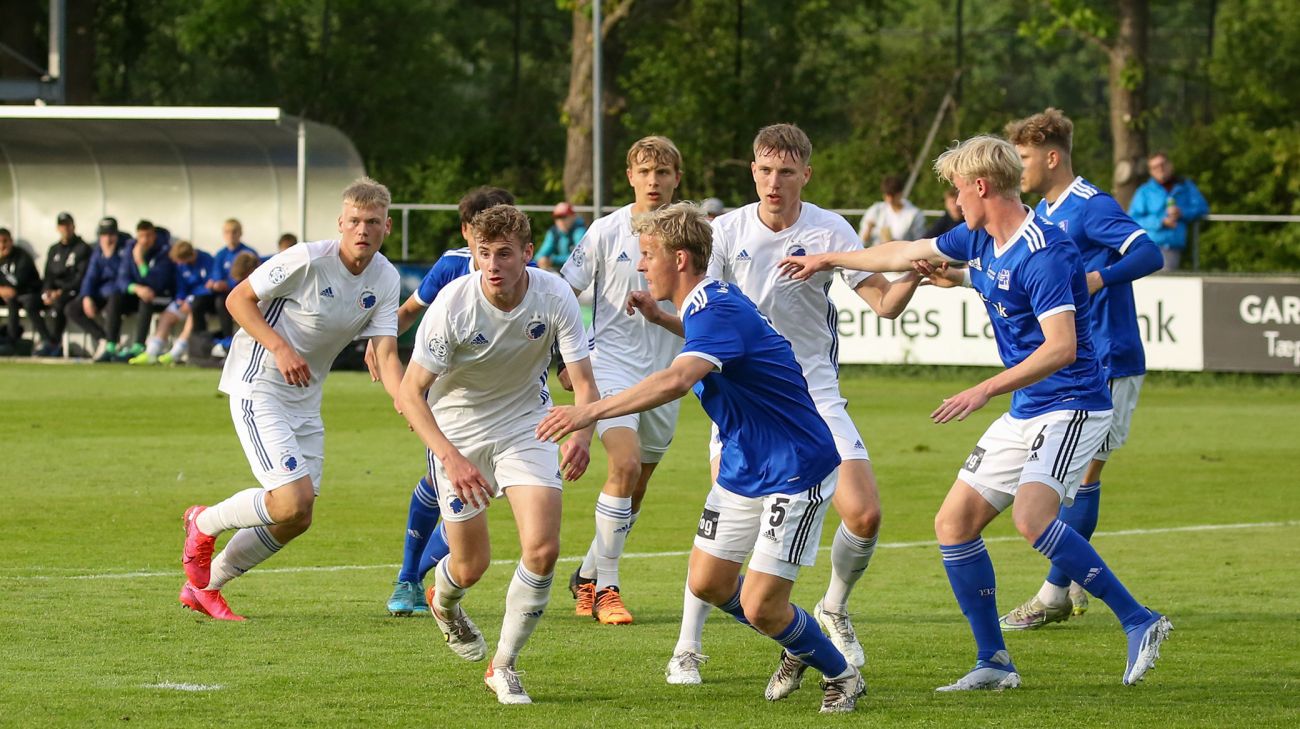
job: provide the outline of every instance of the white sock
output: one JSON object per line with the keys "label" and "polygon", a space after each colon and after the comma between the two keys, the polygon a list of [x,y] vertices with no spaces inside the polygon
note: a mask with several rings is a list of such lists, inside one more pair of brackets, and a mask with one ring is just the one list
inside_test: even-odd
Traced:
{"label": "white sock", "polygon": [[454,582],[450,576],[448,570],[450,560],[442,559],[435,569],[435,607],[443,617],[454,617],[459,604],[468,590]]}
{"label": "white sock", "polygon": [[831,579],[822,603],[824,609],[834,612],[842,613],[846,611],[847,600],[853,587],[866,570],[872,557],[877,541],[877,537],[864,538],[853,534],[841,522],[834,536],[831,553]]}
{"label": "white sock", "polygon": [[161,338],[155,337],[149,337],[146,341],[146,353],[149,358],[154,359],[161,355],[165,347],[165,343]]}
{"label": "white sock", "polygon": [[682,620],[678,640],[674,650],[674,655],[688,650],[697,653],[702,653],[702,637],[703,627],[713,606],[694,595],[688,584],[684,590],[684,599]]}
{"label": "white sock", "polygon": [[533,632],[549,601],[553,574],[537,575],[528,570],[521,562],[517,567],[507,592],[501,635],[492,662],[493,666],[513,666],[520,651]]}
{"label": "white sock", "polygon": [[276,540],[265,526],[241,529],[232,537],[221,552],[211,562],[211,578],[206,590],[219,590],[230,580],[242,575],[280,550],[283,545]]}
{"label": "white sock", "polygon": [[1060,587],[1045,581],[1037,594],[1038,599],[1046,606],[1053,607],[1062,607],[1070,604],[1070,601],[1068,592],[1069,586]]}
{"label": "white sock", "polygon": [[619,585],[619,563],[625,547],[627,533],[630,529],[631,505],[631,497],[618,497],[603,493],[598,496],[595,512],[596,532],[596,554],[597,590]]}
{"label": "white sock", "polygon": [[184,357],[188,351],[188,340],[177,340],[173,345],[169,353],[173,359]]}
{"label": "white sock", "polygon": [[197,518],[195,522],[200,531],[209,536],[217,536],[230,529],[272,525],[276,522],[270,518],[265,503],[265,490],[261,488],[251,488],[239,492],[219,503],[204,510]]}
{"label": "white sock", "polygon": [[594,536],[587,552],[584,557],[578,571],[579,576],[586,580],[595,580],[597,576],[596,560],[597,546],[597,538]]}

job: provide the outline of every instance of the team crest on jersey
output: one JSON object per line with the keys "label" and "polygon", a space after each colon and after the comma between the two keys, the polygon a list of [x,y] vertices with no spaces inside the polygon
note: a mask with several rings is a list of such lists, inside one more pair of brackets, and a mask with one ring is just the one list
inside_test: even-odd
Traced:
{"label": "team crest on jersey", "polygon": [[358,304],[361,309],[368,310],[374,307],[377,302],[377,296],[371,288],[363,290],[358,299]]}
{"label": "team crest on jersey", "polygon": [[285,281],[287,277],[287,273],[283,265],[278,265],[269,272],[268,278],[273,285],[277,285]]}
{"label": "team crest on jersey", "polygon": [[1010,269],[1005,269],[998,272],[997,277],[997,287],[1003,290],[1009,290],[1011,281],[1011,273]]}
{"label": "team crest on jersey", "polygon": [[526,337],[530,340],[537,340],[545,336],[547,329],[546,323],[539,318],[533,318],[526,324],[525,331]]}
{"label": "team crest on jersey", "polygon": [[800,243],[797,242],[787,245],[785,253],[786,257],[797,256],[805,256],[807,252],[805,247]]}
{"label": "team crest on jersey", "polygon": [[574,248],[570,255],[570,259],[575,265],[579,267],[583,266],[585,259],[585,249],[583,245],[580,244]]}
{"label": "team crest on jersey", "polygon": [[283,453],[280,459],[280,465],[283,471],[287,473],[291,473],[297,470],[299,466],[299,460],[293,453]]}
{"label": "team crest on jersey", "polygon": [[446,340],[440,335],[435,334],[428,340],[427,345],[429,354],[436,360],[442,360],[446,358],[448,351],[448,345]]}

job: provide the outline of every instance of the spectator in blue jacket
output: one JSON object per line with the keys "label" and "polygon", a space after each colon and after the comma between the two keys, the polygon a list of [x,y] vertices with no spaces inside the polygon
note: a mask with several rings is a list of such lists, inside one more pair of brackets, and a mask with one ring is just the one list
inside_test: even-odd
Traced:
{"label": "spectator in blue jacket", "polygon": [[[175,296],[159,318],[154,335],[147,340],[145,351],[128,360],[131,365],[152,364],[177,365],[188,357],[189,338],[193,327],[192,305],[196,296],[206,291],[205,284],[210,274],[213,258],[210,254],[196,249],[189,241],[180,240],[172,244],[168,255],[175,267]],[[182,324],[182,330],[169,351],[164,352],[169,337],[177,324]]]}
{"label": "spectator in blue jacket", "polygon": [[545,270],[558,271],[568,259],[572,251],[585,235],[586,225],[582,218],[578,216],[572,205],[567,202],[560,202],[553,209],[553,224],[546,233],[541,247],[536,252],[537,265]]}
{"label": "spectator in blue jacket", "polygon": [[[65,313],[68,320],[97,339],[100,343],[95,355],[96,361],[111,361],[116,354],[120,332],[121,314],[126,294],[119,286],[119,274],[122,263],[126,258],[126,237],[119,232],[116,218],[106,217],[99,221],[97,230],[98,242],[81,283],[79,295],[65,306]],[[102,310],[107,330],[95,320]]]}
{"label": "spectator in blue jacket", "polygon": [[231,277],[230,268],[236,257],[243,251],[258,255],[253,248],[242,242],[242,225],[238,219],[230,218],[223,225],[223,235],[224,247],[213,256],[212,268],[205,286],[206,293],[197,296],[192,306],[194,317],[194,331],[207,332],[207,316],[215,312],[220,322],[219,354],[216,346],[213,351],[214,356],[224,356],[234,330],[234,323],[225,306],[226,296],[238,282]]}
{"label": "spectator in blue jacket", "polygon": [[1159,151],[1148,159],[1150,178],[1137,189],[1127,213],[1145,229],[1153,242],[1160,248],[1164,258],[1163,271],[1177,270],[1180,266],[1182,254],[1187,245],[1188,225],[1205,217],[1209,211],[1207,202],[1195,184],[1189,179],[1175,175],[1173,166],[1165,153]]}
{"label": "spectator in blue jacket", "polygon": [[126,255],[119,270],[119,286],[128,296],[121,311],[129,311],[133,305],[137,315],[133,340],[129,348],[117,352],[116,360],[127,361],[143,353],[153,314],[162,312],[171,302],[176,290],[176,267],[170,256],[170,234],[167,229],[156,226],[148,220],[140,220],[136,228],[136,237],[127,242]]}

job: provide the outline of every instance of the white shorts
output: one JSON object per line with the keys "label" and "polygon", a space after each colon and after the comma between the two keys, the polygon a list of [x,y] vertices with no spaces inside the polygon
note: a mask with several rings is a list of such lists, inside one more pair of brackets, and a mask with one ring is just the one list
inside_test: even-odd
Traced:
{"label": "white shorts", "polygon": [[779,493],[761,497],[745,497],[729,491],[715,483],[709,493],[698,526],[694,546],[711,555],[730,562],[743,563],[750,554],[749,569],[794,581],[801,566],[812,566],[816,560],[823,523],[836,486],[838,469],[819,483],[801,492],[790,494]]}
{"label": "white shorts", "polygon": [[[478,468],[492,490],[493,498],[500,498],[509,487],[520,485],[542,486],[562,489],[562,477],[558,467],[558,444],[539,441],[530,430],[514,437],[462,447],[458,446],[460,453]],[[466,521],[484,511],[486,507],[476,507],[458,498],[441,463],[431,452],[426,450],[431,483],[437,494],[442,519],[454,522]]]}
{"label": "white shorts", "polygon": [[[837,451],[842,461],[855,460],[870,460],[869,453],[865,442],[859,434],[854,422],[847,412],[846,401],[837,396],[833,398],[814,398],[814,403],[830,429],[835,442]],[[709,458],[711,462],[719,458],[722,446],[717,426],[712,424],[709,446]]]}
{"label": "white shorts", "polygon": [[[596,435],[602,439],[605,433],[612,428],[629,428],[638,435],[641,451],[641,463],[656,464],[663,459],[674,436],[681,400],[679,399],[644,412],[630,414],[598,421],[596,425]],[[610,397],[628,388],[619,386],[600,391],[601,398]]]}
{"label": "white shorts", "polygon": [[274,489],[310,475],[314,493],[319,496],[323,470],[324,430],[322,419],[318,413],[310,414],[296,413],[272,399],[250,399],[232,396],[230,400],[231,414],[235,429],[255,477],[264,489]]}
{"label": "white shorts", "polygon": [[1109,379],[1114,413],[1110,428],[1099,451],[1093,456],[1094,460],[1107,461],[1111,452],[1119,449],[1126,443],[1130,430],[1131,423],[1145,375]]}
{"label": "white shorts", "polygon": [[1012,503],[1020,484],[1032,482],[1044,483],[1058,492],[1064,504],[1072,504],[1084,471],[1109,431],[1113,411],[1061,410],[1024,420],[1004,414],[988,428],[959,471],[959,478],[971,486],[1000,512]]}

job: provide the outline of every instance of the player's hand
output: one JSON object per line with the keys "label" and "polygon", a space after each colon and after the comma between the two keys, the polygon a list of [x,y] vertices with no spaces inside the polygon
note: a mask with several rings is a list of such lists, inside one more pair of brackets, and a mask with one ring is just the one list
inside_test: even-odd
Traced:
{"label": "player's hand", "polygon": [[631,316],[638,312],[648,321],[652,323],[658,323],[658,319],[663,313],[657,302],[648,291],[641,290],[629,292],[625,305],[625,311],[627,315]]}
{"label": "player's hand", "polygon": [[814,254],[799,256],[789,256],[785,258],[777,265],[781,274],[800,281],[807,280],[817,273],[833,268],[826,254]]}
{"label": "player's hand", "polygon": [[1091,271],[1086,274],[1086,280],[1089,294],[1091,295],[1096,293],[1104,287],[1105,283],[1099,271]]}
{"label": "player's hand", "polygon": [[560,462],[563,478],[568,481],[576,481],[584,474],[590,462],[590,442],[579,436],[573,436],[563,443],[560,448],[561,458]]}
{"label": "player's hand", "polygon": [[553,406],[538,425],[536,431],[536,437],[541,441],[558,442],[563,436],[585,428],[591,425],[594,421],[581,406]]}
{"label": "player's hand", "polygon": [[91,296],[86,296],[82,298],[82,303],[83,313],[89,318],[94,319],[98,313],[98,309]]}
{"label": "player's hand", "polygon": [[274,353],[277,367],[286,383],[298,387],[306,387],[310,384],[311,374],[309,366],[301,356],[291,347],[286,345],[282,350]]}
{"label": "player's hand", "polygon": [[372,382],[380,382],[380,372],[376,354],[373,343],[373,339],[368,339],[367,342],[364,355],[364,361],[371,377]]}
{"label": "player's hand", "polygon": [[490,505],[492,494],[491,488],[477,467],[456,450],[449,457],[439,460],[452,484],[453,490],[458,498],[476,508],[486,508]]}
{"label": "player's hand", "polygon": [[136,296],[142,301],[148,303],[152,301],[157,297],[153,289],[144,285],[137,285],[135,291]]}
{"label": "player's hand", "polygon": [[931,285],[941,288],[950,288],[958,286],[959,282],[951,278],[949,264],[944,262],[937,265],[925,260],[913,261],[913,269],[920,275],[924,277],[921,282],[922,285]]}
{"label": "player's hand", "polygon": [[948,422],[954,419],[962,421],[970,414],[984,406],[988,402],[989,398],[985,391],[983,383],[945,399],[939,408],[932,412],[930,416],[935,423],[940,424]]}
{"label": "player's hand", "polygon": [[53,301],[57,299],[61,292],[57,290],[42,291],[42,301],[47,306],[51,305]]}

